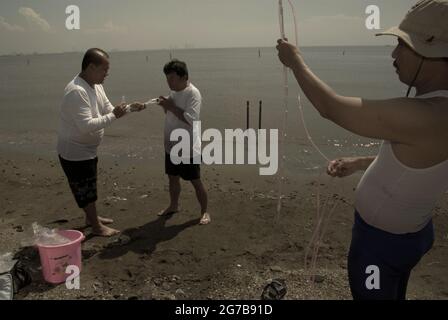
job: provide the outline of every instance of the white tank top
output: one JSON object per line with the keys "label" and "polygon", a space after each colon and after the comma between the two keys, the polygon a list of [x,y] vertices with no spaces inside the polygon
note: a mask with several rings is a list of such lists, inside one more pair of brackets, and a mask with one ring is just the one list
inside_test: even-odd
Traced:
{"label": "white tank top", "polygon": [[[388,232],[396,234],[414,233],[420,231],[432,219],[432,211],[437,202],[448,189],[448,160],[429,168],[421,169],[411,168],[401,163],[396,157],[389,141],[384,141],[380,148],[379,154],[366,171],[358,185],[355,198],[355,207],[365,222],[375,227]],[[448,91],[436,91],[417,97],[419,98],[442,97],[448,97]]]}

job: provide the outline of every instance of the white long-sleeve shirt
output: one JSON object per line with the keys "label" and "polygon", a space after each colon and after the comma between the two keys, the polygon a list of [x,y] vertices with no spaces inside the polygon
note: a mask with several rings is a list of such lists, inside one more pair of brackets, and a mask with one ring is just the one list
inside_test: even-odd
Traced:
{"label": "white long-sleeve shirt", "polygon": [[104,133],[104,128],[110,125],[116,118],[112,112],[114,108],[107,98],[102,85],[95,85],[93,89],[87,82],[78,75],[66,86],[60,112],[60,124],[58,134],[57,153],[64,159],[71,161],[79,161],[93,159],[97,156],[97,148],[101,143]]}

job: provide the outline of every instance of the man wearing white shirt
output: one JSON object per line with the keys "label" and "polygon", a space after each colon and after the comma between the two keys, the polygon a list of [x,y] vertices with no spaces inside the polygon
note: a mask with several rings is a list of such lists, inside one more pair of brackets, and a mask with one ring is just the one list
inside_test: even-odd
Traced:
{"label": "man wearing white shirt", "polygon": [[[198,126],[200,119],[200,111],[202,102],[202,98],[200,92],[193,84],[189,82],[188,70],[185,62],[174,59],[165,65],[163,71],[166,76],[167,82],[171,92],[168,98],[161,96],[159,104],[163,107],[166,114],[165,121],[164,139],[165,153],[165,172],[168,176],[169,180],[170,204],[167,208],[159,213],[159,216],[168,215],[178,212],[178,202],[181,189],[180,182],[180,178],[191,182],[195,190],[197,198],[201,207],[201,215],[200,224],[205,225],[211,223],[211,217],[207,211],[208,197],[200,176],[201,151],[201,139]],[[185,129],[189,134],[191,147],[188,154],[177,155],[171,150],[177,142],[170,140],[171,133],[177,129]]]}
{"label": "man wearing white shirt", "polygon": [[[109,68],[109,55],[104,51],[94,47],[85,53],[82,63],[82,71],[66,86],[61,107],[57,149],[61,165],[67,177],[72,192],[79,207],[83,209],[86,215],[86,223],[92,226],[92,230],[95,235],[110,236],[117,234],[118,230],[110,228],[104,225],[114,221],[110,219],[99,217],[96,210],[97,190],[96,186],[97,176],[97,149],[101,142],[104,134],[104,129],[117,119],[126,114],[125,105],[114,107],[109,101],[103,89],[102,84],[107,76]],[[132,106],[139,110],[143,109],[144,105],[136,103]]]}

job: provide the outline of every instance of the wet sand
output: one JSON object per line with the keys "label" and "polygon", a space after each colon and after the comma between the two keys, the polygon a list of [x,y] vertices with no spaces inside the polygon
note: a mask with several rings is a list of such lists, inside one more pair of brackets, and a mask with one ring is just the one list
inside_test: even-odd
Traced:
{"label": "wet sand", "polygon": [[[84,216],[76,206],[55,155],[37,156],[12,151],[2,155],[0,162],[0,190],[3,199],[0,214],[0,234],[1,252],[13,251],[23,258],[32,271],[33,283],[19,292],[16,299],[259,299],[263,288],[273,278],[285,279],[288,288],[286,299],[351,299],[347,280],[346,261],[353,218],[353,191],[360,176],[332,180],[324,175],[320,182],[322,195],[337,199],[339,204],[330,223],[320,251],[314,282],[309,280],[309,274],[304,271],[304,254],[315,223],[317,186],[315,174],[289,174],[284,187],[283,209],[277,221],[277,181],[275,177],[262,177],[258,175],[258,167],[236,166],[202,166],[202,175],[209,193],[209,209],[213,222],[207,226],[199,226],[199,208],[192,185],[182,182],[181,211],[170,217],[158,217],[157,213],[168,204],[168,184],[163,172],[163,160],[158,157],[141,160],[135,159],[126,163],[100,153],[99,172],[99,199],[97,203],[100,214],[115,219],[113,226],[121,230],[123,234],[110,238],[91,237],[89,228],[83,229]],[[32,247],[20,247],[34,221],[53,228],[83,230],[88,239],[82,244],[83,262],[80,290],[67,290],[64,285],[55,286],[46,284],[42,278],[38,254]],[[435,210],[436,241],[432,250],[420,263],[410,278],[408,299],[448,299],[448,274],[445,269],[448,262],[448,206],[446,197]]]}

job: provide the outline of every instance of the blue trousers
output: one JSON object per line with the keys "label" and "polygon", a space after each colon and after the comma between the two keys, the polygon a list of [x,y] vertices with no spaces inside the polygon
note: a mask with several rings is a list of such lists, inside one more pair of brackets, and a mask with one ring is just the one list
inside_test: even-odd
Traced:
{"label": "blue trousers", "polygon": [[432,220],[420,232],[399,235],[386,232],[367,224],[356,211],[348,260],[348,272],[350,288],[354,300],[405,300],[408,281],[412,270],[420,260],[432,247],[434,240],[434,231]]}

